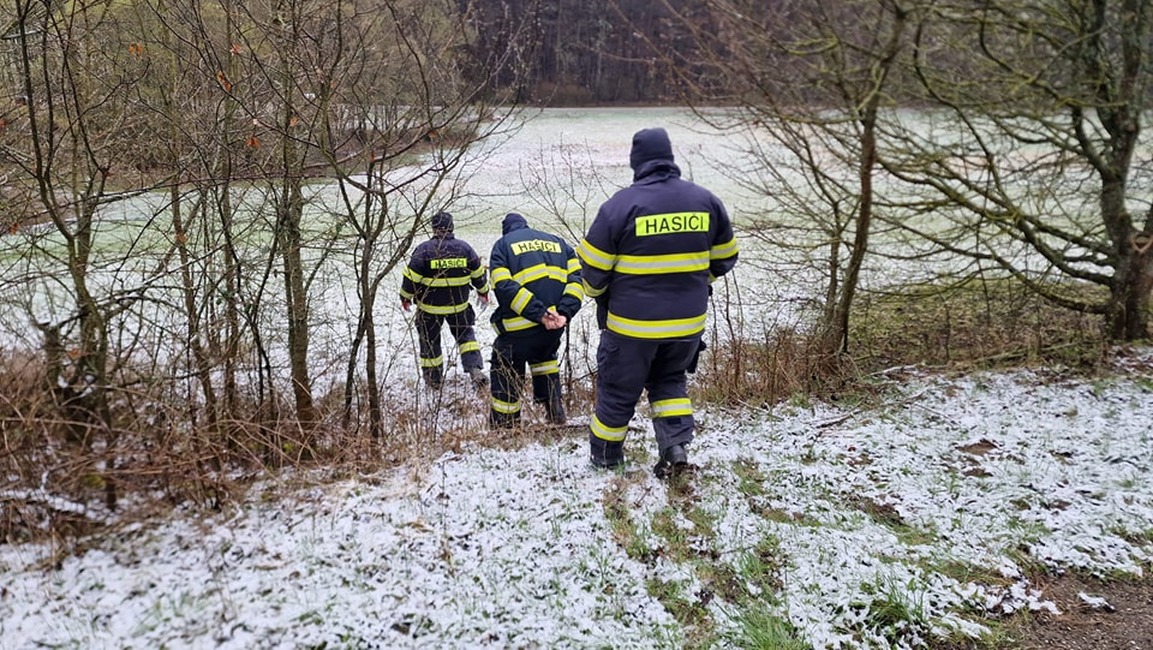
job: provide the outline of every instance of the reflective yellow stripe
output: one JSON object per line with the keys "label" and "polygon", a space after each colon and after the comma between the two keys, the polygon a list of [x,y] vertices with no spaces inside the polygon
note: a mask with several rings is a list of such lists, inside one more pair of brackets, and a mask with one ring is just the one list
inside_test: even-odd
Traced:
{"label": "reflective yellow stripe", "polygon": [[413,298],[414,294],[405,290],[402,288],[399,292],[399,293],[402,298],[409,299],[411,300]]}
{"label": "reflective yellow stripe", "polygon": [[599,289],[592,287],[587,281],[582,278],[582,286],[586,295],[589,297],[593,298],[597,297],[601,295],[606,291],[607,287]]}
{"label": "reflective yellow stripe", "polygon": [[503,414],[512,414],[519,413],[521,409],[521,404],[519,401],[513,402],[507,402],[499,400],[494,397],[491,402],[492,410]]}
{"label": "reflective yellow stripe", "polygon": [[594,413],[590,426],[591,433],[598,438],[612,442],[619,442],[624,440],[627,434],[627,425],[618,427],[609,427],[603,424]]}
{"label": "reflective yellow stripe", "polygon": [[470,342],[466,342],[457,346],[460,353],[465,353],[480,350],[480,344],[474,340]]}
{"label": "reflective yellow stripe", "polygon": [[534,322],[522,317],[515,317],[511,318],[506,318],[502,320],[503,329],[508,332],[524,330],[538,325],[539,323]]}
{"label": "reflective yellow stripe", "polygon": [[559,372],[559,362],[556,360],[551,360],[539,363],[530,365],[530,372],[532,376],[537,376],[551,374],[555,374]]}
{"label": "reflective yellow stripe", "polygon": [[470,273],[472,278],[479,278],[483,277],[486,271],[485,267],[480,266],[475,270]]}
{"label": "reflective yellow stripe", "polygon": [[560,282],[566,282],[568,278],[568,273],[559,267],[545,264],[538,264],[524,269],[513,275],[512,279],[521,285],[525,285],[538,280],[548,278],[554,279]]}
{"label": "reflective yellow stripe", "polygon": [[443,362],[443,356],[438,356],[434,358],[420,358],[420,367],[425,368],[440,367]]}
{"label": "reflective yellow stripe", "polygon": [[674,273],[685,273],[705,270],[709,268],[709,253],[700,250],[700,252],[658,255],[646,255],[642,256],[624,255],[620,256],[614,270],[621,273],[635,275]]}
{"label": "reflective yellow stripe", "polygon": [[684,398],[674,398],[656,401],[651,404],[651,417],[656,418],[692,415],[693,413],[690,399],[686,397]]}
{"label": "reflective yellow stripe", "polygon": [[575,283],[570,283],[565,286],[564,294],[575,297],[579,301],[583,301],[585,296],[584,290],[581,284]]}
{"label": "reflective yellow stripe", "polygon": [[515,313],[520,314],[529,304],[534,297],[532,292],[522,286],[516,294],[511,302],[510,307]]}
{"label": "reflective yellow stripe", "polygon": [[429,305],[422,303],[418,303],[418,309],[427,313],[439,315],[449,315],[465,311],[470,305],[466,302],[460,304],[443,306],[433,305]]}
{"label": "reflective yellow stripe", "polygon": [[572,274],[580,271],[581,267],[580,260],[575,257],[568,259],[567,268],[568,274]]}
{"label": "reflective yellow stripe", "polygon": [[612,255],[600,250],[591,244],[585,238],[576,249],[582,263],[601,270],[608,271],[612,269],[616,261],[616,256]]}
{"label": "reflective yellow stripe", "polygon": [[415,283],[431,287],[439,287],[462,286],[469,284],[471,280],[468,276],[448,277],[435,278],[424,276],[411,269],[411,267],[406,267],[403,275]]}
{"label": "reflective yellow stripe", "polygon": [[680,319],[654,320],[638,320],[625,318],[610,312],[607,316],[607,325],[608,329],[617,333],[634,338],[654,339],[669,338],[683,338],[691,336],[703,331],[706,323],[706,313],[695,317]]}
{"label": "reflective yellow stripe", "polygon": [[738,254],[738,245],[735,237],[726,243],[713,246],[710,250],[710,259],[726,259]]}
{"label": "reflective yellow stripe", "polygon": [[511,272],[506,267],[498,267],[491,270],[490,275],[490,279],[493,284],[503,281],[511,280],[512,278]]}

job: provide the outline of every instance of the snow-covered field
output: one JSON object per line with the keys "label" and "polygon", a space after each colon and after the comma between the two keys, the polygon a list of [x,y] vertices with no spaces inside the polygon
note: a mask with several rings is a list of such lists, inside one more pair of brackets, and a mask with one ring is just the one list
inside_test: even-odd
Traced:
{"label": "snow-covered field", "polygon": [[[798,403],[768,411],[704,411],[690,459],[701,468],[686,484],[659,482],[649,472],[603,473],[589,469],[582,435],[508,451],[477,446],[424,465],[302,487],[302,476],[270,478],[227,513],[180,512],[83,544],[84,551],[52,568],[49,545],[0,546],[0,648],[590,648],[679,648],[704,627],[720,647],[746,647],[750,610],[789,622],[796,638],[816,648],[908,648],[941,636],[979,636],[989,618],[1021,608],[1055,608],[1027,579],[1039,566],[1098,574],[1143,574],[1153,553],[1153,426],[1153,348],[1120,353],[1116,372],[1105,378],[1081,379],[1055,370],[979,373],[947,378],[907,369],[890,374],[884,400],[866,407]],[[653,462],[650,428],[629,438],[630,455],[639,467]],[[679,602],[697,608],[696,631],[674,617]]]}

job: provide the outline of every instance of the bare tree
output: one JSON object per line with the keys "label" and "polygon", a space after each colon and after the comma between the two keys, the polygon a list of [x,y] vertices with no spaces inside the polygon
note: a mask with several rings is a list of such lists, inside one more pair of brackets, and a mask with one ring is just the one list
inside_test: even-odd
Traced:
{"label": "bare tree", "polygon": [[[851,3],[816,0],[769,3],[759,0],[710,0],[690,14],[671,2],[663,3],[681,32],[691,33],[691,48],[663,48],[663,40],[650,38],[651,50],[664,56],[664,64],[700,117],[720,128],[746,135],[744,152],[759,163],[755,169],[729,169],[738,183],[773,200],[783,214],[763,213],[744,229],[744,234],[763,240],[771,249],[793,252],[775,259],[775,266],[786,262],[798,272],[823,279],[816,326],[820,352],[825,357],[847,350],[850,316],[875,221],[878,138],[883,108],[893,103],[892,86],[901,51],[908,40],[910,6],[895,1]],[[733,108],[715,111],[718,104]],[[741,206],[757,214],[757,207]]]}
{"label": "bare tree", "polygon": [[[1119,341],[1149,337],[1149,299],[1153,284],[1153,204],[1147,192],[1153,173],[1149,142],[1142,144],[1141,131],[1151,105],[1153,5],[1137,0],[1093,0],[1089,2],[1031,2],[1015,0],[936,5],[917,27],[915,67],[928,101],[945,109],[946,128],[961,135],[948,143],[905,137],[883,164],[895,177],[933,192],[947,204],[954,236],[944,237],[940,228],[920,228],[916,231],[950,253],[963,255],[1001,270],[1062,307],[1104,316],[1106,336]],[[939,57],[942,51],[966,52],[962,66]],[[1100,287],[1101,292],[1083,291],[1085,285]]]}

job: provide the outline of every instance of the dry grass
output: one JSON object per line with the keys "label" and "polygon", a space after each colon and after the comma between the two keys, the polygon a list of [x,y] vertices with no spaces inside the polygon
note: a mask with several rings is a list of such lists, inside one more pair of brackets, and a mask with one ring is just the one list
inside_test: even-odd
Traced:
{"label": "dry grass", "polygon": [[[163,389],[115,396],[112,424],[99,429],[89,425],[76,437],[77,424],[57,400],[43,361],[33,356],[8,356],[0,359],[0,465],[7,480],[0,494],[0,540],[18,541],[48,535],[68,537],[84,533],[101,520],[73,512],[70,505],[83,505],[97,512],[134,507],[145,517],[156,509],[191,503],[213,510],[227,506],[251,479],[288,467],[305,470],[296,474],[322,477],[367,473],[402,464],[424,467],[444,454],[477,445],[512,448],[539,441],[570,440],[579,445],[585,434],[579,427],[555,428],[545,425],[543,408],[525,400],[525,427],[494,433],[487,428],[488,394],[464,389],[424,392],[405,406],[388,405],[386,433],[378,439],[369,436],[365,413],[357,413],[350,428],[342,425],[340,396],[324,394],[316,400],[324,419],[306,430],[291,419],[292,405],[245,405],[254,415],[214,423],[188,422],[198,407]],[[872,378],[890,368],[915,365],[958,370],[1046,363],[1092,372],[1105,353],[1098,319],[1059,310],[1007,287],[986,286],[943,292],[925,289],[898,296],[863,296],[853,329],[848,354],[824,355],[809,336],[784,329],[755,340],[709,348],[689,386],[697,403],[766,406],[797,399],[865,400],[877,389]],[[563,362],[566,402],[570,417],[590,413],[594,399],[594,370]],[[570,346],[595,346],[594,340],[572,340]]]}

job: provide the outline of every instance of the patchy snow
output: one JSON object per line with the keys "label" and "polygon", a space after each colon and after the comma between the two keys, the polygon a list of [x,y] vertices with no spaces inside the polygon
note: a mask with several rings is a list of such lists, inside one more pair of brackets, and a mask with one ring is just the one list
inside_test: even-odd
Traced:
{"label": "patchy snow", "polygon": [[[1108,378],[1074,379],[1055,371],[976,373],[952,379],[908,370],[880,404],[857,408],[823,403],[738,412],[699,410],[700,434],[689,452],[700,468],[686,492],[640,471],[621,475],[590,470],[583,436],[511,450],[469,448],[420,466],[301,488],[300,477],[264,482],[238,507],[216,518],[189,511],[87,542],[84,551],[53,566],[51,545],[0,546],[0,648],[262,648],[683,647],[690,632],[655,593],[667,586],[703,606],[721,640],[739,634],[742,612],[751,601],[792,624],[797,636],[816,648],[913,648],[942,636],[979,637],[985,618],[1026,608],[1056,610],[1026,579],[1035,566],[1097,574],[1144,574],[1153,553],[1153,464],[1148,413],[1153,400],[1153,349],[1130,354],[1122,371]],[[752,584],[747,561],[756,549],[771,549],[774,585]],[[628,450],[638,465],[650,464],[655,454],[650,428],[631,437]],[[635,542],[653,551],[640,554],[621,538],[619,513],[609,516],[609,496],[623,507]],[[670,532],[656,524],[671,514],[688,552],[671,552]],[[726,590],[711,582],[723,567],[738,585]],[[754,599],[739,607],[725,599],[742,590]]]}

